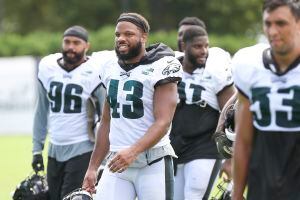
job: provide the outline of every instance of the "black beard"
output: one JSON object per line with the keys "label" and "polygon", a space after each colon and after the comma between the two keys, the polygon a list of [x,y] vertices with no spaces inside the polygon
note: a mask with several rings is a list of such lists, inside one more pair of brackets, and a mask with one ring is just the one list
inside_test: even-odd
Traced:
{"label": "black beard", "polygon": [[203,63],[198,63],[197,60],[198,59],[194,56],[190,54],[189,53],[189,52],[186,53],[188,54],[184,56],[188,56],[187,57],[190,62],[191,63],[192,63],[195,68],[201,68],[205,66],[205,63],[201,64]]}
{"label": "black beard", "polygon": [[115,47],[115,51],[117,55],[117,57],[121,60],[129,60],[133,58],[134,58],[140,54],[142,48],[142,44],[140,40],[136,45],[129,49],[128,53],[126,54],[121,54],[117,48],[117,46]]}
{"label": "black beard", "polygon": [[[74,52],[69,50],[70,51],[64,51],[64,49],[62,53],[64,62],[71,65],[78,63],[84,56],[84,51],[77,53]],[[76,55],[72,58],[68,57],[67,54],[69,53],[73,53]]]}

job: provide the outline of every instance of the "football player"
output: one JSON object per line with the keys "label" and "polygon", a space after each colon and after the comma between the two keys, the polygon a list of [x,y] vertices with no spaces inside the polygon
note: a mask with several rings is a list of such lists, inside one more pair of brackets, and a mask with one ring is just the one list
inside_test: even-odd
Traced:
{"label": "football player", "polygon": [[105,102],[103,114],[97,137],[96,145],[83,184],[83,188],[90,192],[95,192],[96,172],[99,165],[109,150],[108,161],[97,188],[96,200],[134,200],[135,198],[147,200],[173,200],[173,170],[172,159],[175,155],[170,143],[168,135],[171,122],[176,107],[177,95],[177,83],[181,80],[182,72],[181,64],[174,56],[174,52],[164,44],[149,45],[146,49],[146,44],[150,27],[146,19],[137,13],[124,13],[119,16],[115,30],[115,50],[118,57],[106,63],[101,74],[104,84],[107,89],[107,101]]}
{"label": "football player", "polygon": [[[90,96],[94,96],[103,106],[105,96],[105,90],[101,85],[101,81],[99,77],[99,68],[95,63],[90,61],[89,57],[86,54],[89,48],[88,35],[87,31],[81,26],[73,26],[64,31],[62,42],[62,52],[48,55],[40,61],[38,71],[38,100],[34,119],[33,136],[33,156],[32,167],[36,172],[44,170],[44,165],[42,153],[47,133],[49,133],[49,143],[47,173],[47,179],[49,186],[49,191],[51,200],[60,200],[67,194],[77,188],[81,187],[85,172],[87,168],[94,145],[94,143],[88,138],[92,138],[89,134],[87,107],[87,103]],[[101,110],[96,111],[101,113]]]}
{"label": "football player", "polygon": [[300,199],[300,162],[299,158],[300,148],[300,86],[299,82],[300,72],[300,0],[265,0],[263,4],[263,30],[269,41],[268,45],[260,44],[242,49],[237,52],[232,60],[234,80],[238,90],[238,104],[235,117],[236,121],[235,125],[236,139],[233,157],[233,176],[234,180],[233,199],[238,200],[242,199],[242,195],[246,184],[248,184],[247,200],[272,199],[286,199],[293,200]]}
{"label": "football player", "polygon": [[204,22],[200,19],[196,17],[185,17],[179,22],[178,26],[177,39],[178,51],[183,52],[183,47],[182,49],[183,41],[183,35],[186,29],[187,29],[192,26],[199,26],[205,29],[206,29],[206,26]]}
{"label": "football player", "polygon": [[206,30],[198,26],[191,26],[185,30],[183,37],[183,43],[184,57],[181,58],[184,73],[183,78],[178,87],[179,98],[176,110],[172,124],[172,130],[170,136],[172,145],[178,157],[177,162],[177,170],[175,178],[175,192],[174,199],[182,200],[183,199],[198,199],[207,198],[211,187],[219,170],[221,163],[221,158],[217,150],[216,145],[212,139],[212,135],[216,128],[219,116],[219,112],[223,107],[226,102],[234,93],[233,81],[231,76],[230,61],[230,54],[219,48],[209,48],[209,39]]}

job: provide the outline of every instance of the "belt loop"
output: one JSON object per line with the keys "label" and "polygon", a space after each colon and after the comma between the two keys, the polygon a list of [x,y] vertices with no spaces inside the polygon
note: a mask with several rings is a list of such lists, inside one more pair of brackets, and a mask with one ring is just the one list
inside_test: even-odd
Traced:
{"label": "belt loop", "polygon": [[204,108],[205,106],[206,108],[207,102],[205,100],[201,100],[195,103],[198,105],[199,105],[199,106]]}

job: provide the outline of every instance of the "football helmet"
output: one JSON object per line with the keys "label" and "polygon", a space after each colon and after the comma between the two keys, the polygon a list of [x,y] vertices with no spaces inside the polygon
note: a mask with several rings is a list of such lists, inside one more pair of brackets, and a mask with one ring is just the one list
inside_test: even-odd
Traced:
{"label": "football helmet", "polygon": [[225,116],[225,125],[224,123],[225,130],[225,134],[228,139],[233,142],[235,141],[235,137],[236,135],[234,131],[235,125],[234,121],[234,117],[236,105],[236,102],[235,104],[231,104],[226,107]]}
{"label": "football helmet", "polygon": [[66,195],[63,199],[64,200],[93,200],[93,199],[92,195],[88,192],[81,188],[79,188]]}
{"label": "football helmet", "polygon": [[218,151],[222,157],[228,159],[232,157],[233,153],[233,143],[235,140],[236,135],[234,131],[234,118],[236,103],[228,105],[224,108],[224,112],[222,111],[223,116],[224,114],[224,127],[223,131],[219,131],[215,132],[213,136],[215,140],[217,147]]}
{"label": "football helmet", "polygon": [[50,199],[49,197],[48,188],[48,184],[46,178],[44,174],[36,173],[32,174],[34,175],[29,176],[19,184],[13,194],[13,200],[46,200]]}

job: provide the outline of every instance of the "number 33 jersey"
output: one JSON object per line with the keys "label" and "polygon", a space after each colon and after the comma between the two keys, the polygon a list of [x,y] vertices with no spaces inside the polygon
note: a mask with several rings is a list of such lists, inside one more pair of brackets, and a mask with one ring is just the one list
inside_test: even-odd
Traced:
{"label": "number 33 jersey", "polygon": [[300,185],[300,162],[299,158],[300,152],[300,84],[299,80],[300,76],[300,62],[299,57],[290,65],[286,72],[280,74],[277,70],[276,63],[273,61],[269,47],[265,45],[260,44],[251,47],[245,48],[237,52],[233,59],[233,74],[235,83],[240,92],[250,101],[250,110],[253,116],[254,133],[252,145],[252,152],[249,166],[248,185],[248,199],[300,199],[299,187]]}
{"label": "number 33 jersey", "polygon": [[277,72],[276,64],[272,58],[270,49],[266,45],[260,44],[255,46],[246,48],[240,51],[235,55],[233,60],[234,74],[234,79],[239,91],[247,97],[251,103],[250,109],[254,115],[253,123],[256,128],[263,131],[285,131],[289,132],[296,131],[300,131],[300,87],[299,80],[300,74],[299,59],[295,60],[295,62],[290,65],[288,70],[284,73]]}
{"label": "number 33 jersey", "polygon": [[[109,136],[110,142],[110,151],[118,151],[132,145],[143,136],[154,122],[153,105],[153,101],[155,86],[162,80],[172,79],[172,82],[180,80],[182,75],[182,67],[178,60],[172,56],[166,56],[150,63],[138,65],[126,72],[118,63],[117,58],[107,63],[101,76],[104,84],[107,90],[107,96],[110,107],[111,115],[110,132]],[[168,133],[153,147],[160,147],[169,143]]]}
{"label": "number 33 jersey", "polygon": [[38,78],[47,92],[49,103],[48,131],[50,134],[50,142],[57,145],[68,145],[88,140],[87,127],[86,104],[86,100],[91,94],[101,83],[99,76],[99,69],[92,60],[88,60],[69,72],[64,69],[58,64],[58,60],[63,57],[61,53],[55,53],[57,54],[52,54],[42,59],[39,65]]}

